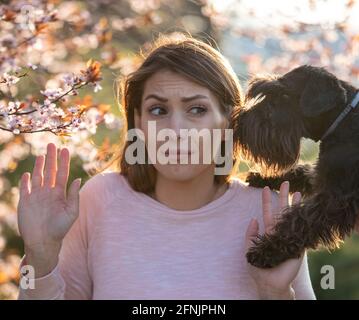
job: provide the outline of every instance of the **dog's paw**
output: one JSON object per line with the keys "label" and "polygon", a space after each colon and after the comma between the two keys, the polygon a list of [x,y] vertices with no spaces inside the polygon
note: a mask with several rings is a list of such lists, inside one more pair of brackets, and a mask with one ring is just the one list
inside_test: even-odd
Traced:
{"label": "dog's paw", "polygon": [[285,247],[286,245],[284,240],[277,236],[273,235],[269,236],[264,234],[263,236],[259,236],[257,240],[255,241],[255,245],[251,247],[248,251],[246,256],[249,263],[254,266],[260,268],[272,268],[277,266],[281,263],[285,261],[289,258],[286,253]]}
{"label": "dog's paw", "polygon": [[299,258],[301,254],[305,248],[297,245],[290,245],[288,240],[272,234],[273,235],[267,236],[268,235],[261,236],[256,240],[256,244],[249,249],[246,255],[248,262],[252,265],[259,268],[272,268],[277,266],[289,259]]}
{"label": "dog's paw", "polygon": [[262,251],[260,247],[256,246],[251,248],[250,249],[246,254],[247,260],[251,265],[252,265],[258,268],[271,268],[276,266],[276,262],[264,252]]}

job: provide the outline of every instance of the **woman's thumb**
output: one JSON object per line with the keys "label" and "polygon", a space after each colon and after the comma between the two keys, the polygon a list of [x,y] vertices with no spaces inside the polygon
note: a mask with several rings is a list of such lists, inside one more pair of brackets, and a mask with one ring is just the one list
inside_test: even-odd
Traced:
{"label": "woman's thumb", "polygon": [[252,245],[253,247],[253,240],[256,239],[257,235],[258,235],[259,227],[257,219],[253,218],[252,218],[247,228],[245,237],[246,245],[247,252]]}

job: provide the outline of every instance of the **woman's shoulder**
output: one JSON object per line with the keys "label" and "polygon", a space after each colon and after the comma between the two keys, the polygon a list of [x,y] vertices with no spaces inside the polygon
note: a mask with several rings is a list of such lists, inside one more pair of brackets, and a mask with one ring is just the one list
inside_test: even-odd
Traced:
{"label": "woman's shoulder", "polygon": [[[233,188],[237,190],[238,198],[241,201],[245,201],[252,205],[260,207],[262,202],[262,193],[263,189],[251,186],[248,183],[241,179],[237,177],[234,177],[230,179],[232,187]],[[272,190],[271,192],[272,196],[272,204],[276,206],[279,199],[279,195],[277,191]]]}
{"label": "woman's shoulder", "polygon": [[91,176],[82,186],[79,193],[80,199],[80,216],[86,216],[89,230],[90,229],[97,225],[103,217],[106,212],[111,212],[111,204],[121,198],[127,201],[130,201],[129,192],[129,188],[124,184],[126,183],[125,178],[120,172],[110,171],[103,171]]}
{"label": "woman's shoulder", "polygon": [[122,190],[127,191],[125,178],[120,172],[114,171],[104,171],[96,174],[90,177],[84,184],[80,190],[80,193],[87,194],[109,198],[116,194]]}
{"label": "woman's shoulder", "polygon": [[[254,187],[249,185],[249,183],[243,180],[243,179],[236,176],[230,178],[230,184],[231,184],[233,188],[238,189],[244,193],[255,196],[261,195],[263,189],[261,188]],[[275,190],[271,192],[274,194],[276,194]]]}
{"label": "woman's shoulder", "polygon": [[[232,184],[237,188],[239,188],[247,192],[255,194],[261,193],[263,189],[249,185],[249,183],[245,181],[241,178],[236,176],[234,176],[230,178],[231,184]],[[275,193],[277,192],[273,191],[271,192]]]}

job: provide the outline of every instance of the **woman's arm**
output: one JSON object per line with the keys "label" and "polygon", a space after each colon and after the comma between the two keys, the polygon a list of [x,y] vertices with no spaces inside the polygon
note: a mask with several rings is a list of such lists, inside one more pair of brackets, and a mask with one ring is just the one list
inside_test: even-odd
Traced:
{"label": "woman's arm", "polygon": [[[57,299],[92,299],[92,283],[88,266],[88,230],[87,232],[88,207],[91,202],[89,202],[91,198],[87,196],[88,191],[88,181],[80,191],[79,216],[63,240],[57,264],[48,274],[40,277],[36,277],[36,270],[35,268],[34,288],[23,288],[21,283],[30,284],[27,276],[22,275],[20,281],[18,300],[38,299],[50,300]],[[26,253],[20,264],[20,270],[27,262]]]}
{"label": "woman's arm", "polygon": [[70,163],[70,154],[68,148],[63,148],[60,152],[58,165],[57,149],[53,143],[48,143],[46,156],[41,155],[36,158],[33,174],[26,173],[21,177],[20,195],[18,207],[18,222],[20,234],[24,241],[25,249],[25,255],[21,262],[20,268],[19,299],[92,299],[92,288],[91,279],[88,268],[88,231],[90,223],[89,213],[97,211],[94,194],[98,194],[97,185],[90,181],[97,181],[97,179],[90,179],[80,190],[80,179],[76,179],[67,191]]}

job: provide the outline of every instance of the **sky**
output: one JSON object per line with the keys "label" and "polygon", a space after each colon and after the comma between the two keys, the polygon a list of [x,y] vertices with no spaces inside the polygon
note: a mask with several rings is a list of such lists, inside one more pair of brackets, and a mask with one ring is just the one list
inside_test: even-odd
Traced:
{"label": "sky", "polygon": [[[307,23],[316,23],[320,22],[324,26],[330,27],[335,23],[341,22],[348,15],[348,26],[350,31],[354,33],[359,33],[359,1],[353,1],[354,3],[349,11],[346,5],[350,0],[318,0],[314,1],[306,0],[219,0],[211,0],[215,8],[220,11],[232,16],[233,22],[239,25],[244,25],[254,27],[258,27],[272,25],[276,25],[284,23],[290,23],[293,19]],[[254,12],[259,19],[254,19],[246,13],[250,10]],[[313,8],[310,3],[315,3]]]}

